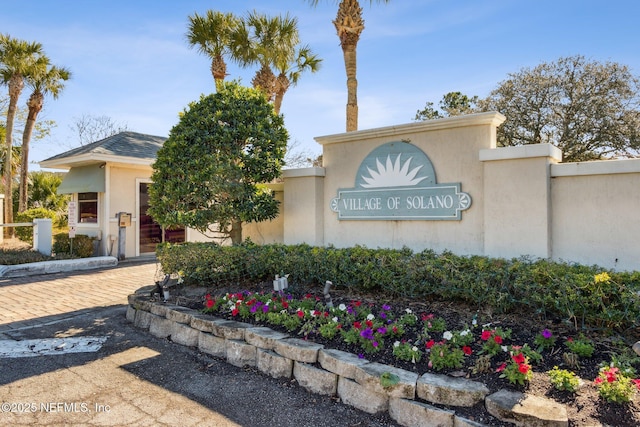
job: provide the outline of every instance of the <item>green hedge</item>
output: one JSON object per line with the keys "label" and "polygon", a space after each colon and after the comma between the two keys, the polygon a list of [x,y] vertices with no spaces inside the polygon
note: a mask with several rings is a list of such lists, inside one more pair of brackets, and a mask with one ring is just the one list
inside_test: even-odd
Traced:
{"label": "green hedge", "polygon": [[[32,223],[34,219],[52,219],[52,223],[57,221],[58,215],[55,211],[44,208],[32,208],[16,214],[15,217],[15,222],[22,223],[28,222]],[[16,236],[21,240],[30,244],[33,244],[33,226],[21,226],[15,228]]]}
{"label": "green hedge", "polygon": [[[212,287],[235,286],[272,280],[276,274],[289,274],[289,284],[320,285],[330,279],[337,287],[346,287],[359,292],[377,293],[382,298],[404,297],[460,301],[469,304],[471,309],[487,309],[499,313],[527,312],[570,321],[578,326],[623,329],[637,327],[640,322],[640,272],[616,272],[597,267],[535,259],[521,258],[511,260],[476,256],[459,256],[450,252],[436,253],[430,250],[415,253],[411,250],[371,249],[360,246],[344,248],[276,244],[259,246],[249,242],[239,246],[228,247],[208,243],[166,244],[159,245],[157,255],[164,271],[170,273],[182,272],[185,284],[196,284]],[[595,276],[604,272],[608,274],[609,280],[597,281]]]}
{"label": "green hedge", "polygon": [[93,243],[95,239],[86,235],[76,235],[73,239],[73,245],[71,244],[71,240],[68,233],[60,233],[53,236],[54,237],[54,241],[52,249],[53,253],[58,257],[63,254],[67,254],[74,257],[84,258],[91,257],[94,252],[94,247]]}

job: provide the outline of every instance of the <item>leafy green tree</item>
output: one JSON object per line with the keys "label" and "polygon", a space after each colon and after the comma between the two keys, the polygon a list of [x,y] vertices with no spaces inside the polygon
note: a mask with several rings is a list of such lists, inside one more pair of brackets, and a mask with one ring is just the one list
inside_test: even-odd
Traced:
{"label": "leafy green tree", "polygon": [[187,226],[203,232],[221,232],[235,244],[242,243],[242,223],[263,221],[275,218],[278,214],[278,202],[264,184],[272,181],[280,176],[288,136],[282,117],[276,114],[263,93],[255,89],[243,87],[235,82],[220,82],[217,93],[201,97],[199,101],[191,103],[181,116],[179,123],[173,127],[167,140],[158,152],[152,175],[153,184],[150,188],[150,214],[162,227]]}
{"label": "leafy green tree", "polygon": [[[365,27],[361,8],[358,0],[340,0],[338,6],[338,10],[336,18],[333,22],[340,40],[340,44],[343,51],[343,55],[347,78],[346,132],[358,130],[357,80],[356,75],[357,60],[356,51],[360,36]],[[316,6],[320,0],[309,0],[312,5]],[[389,0],[378,0],[377,3],[383,2],[388,4]],[[371,5],[374,0],[370,0]]]}
{"label": "leafy green tree", "polygon": [[543,63],[533,68],[524,68],[499,84],[488,97],[480,102],[483,111],[498,111],[508,118],[497,131],[498,146],[506,146],[545,143],[551,143],[562,150],[565,163],[615,157],[636,157],[640,146],[640,100],[639,81],[626,66],[610,62],[587,61],[582,55],[562,58],[552,63]]}
{"label": "leafy green tree", "polygon": [[64,89],[65,82],[71,78],[71,73],[67,68],[54,66],[49,63],[49,59],[44,55],[39,58],[38,65],[33,72],[26,76],[26,82],[33,90],[27,102],[28,110],[28,114],[24,129],[21,150],[21,156],[19,204],[18,212],[22,212],[27,209],[28,187],[29,146],[38,115],[41,111],[44,105],[45,95],[49,95],[56,100],[60,92]]}
{"label": "leafy green tree", "polygon": [[[13,182],[12,167],[12,151],[13,142],[12,135],[19,97],[24,87],[24,77],[32,72],[38,59],[43,53],[41,43],[28,42],[14,38],[8,35],[0,34],[0,83],[8,85],[10,99],[7,113],[5,141],[5,158],[4,179],[5,187],[4,191],[5,199],[5,220],[8,224],[13,222],[13,207],[11,182]],[[12,236],[14,232],[13,227],[4,229],[8,235]]]}
{"label": "leafy green tree", "polygon": [[440,111],[433,108],[433,102],[427,102],[423,110],[418,110],[414,119],[415,121],[437,119],[447,117],[455,116],[477,112],[478,96],[469,97],[458,91],[445,94],[439,104]]}

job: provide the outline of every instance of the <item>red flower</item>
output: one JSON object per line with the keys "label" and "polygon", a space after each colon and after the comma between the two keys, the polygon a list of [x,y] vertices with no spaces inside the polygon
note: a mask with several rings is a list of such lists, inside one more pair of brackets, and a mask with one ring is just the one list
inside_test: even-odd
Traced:
{"label": "red flower", "polygon": [[359,330],[360,328],[361,330],[361,323],[359,321],[355,321],[353,324],[353,326],[354,328]]}
{"label": "red flower", "polygon": [[421,316],[423,322],[424,321],[425,321],[433,319],[436,316],[433,314],[428,314],[428,315],[423,313]]}
{"label": "red flower", "polygon": [[338,324],[336,327],[336,329],[340,329],[338,330],[342,329],[342,324]]}
{"label": "red flower", "polygon": [[239,314],[239,310],[236,308],[235,307],[232,311],[232,316],[234,316],[234,317],[238,315]]}
{"label": "red flower", "polygon": [[467,346],[463,346],[462,349],[463,353],[468,356],[472,354],[472,350],[471,347]]}
{"label": "red flower", "polygon": [[594,381],[595,384],[598,385],[602,383],[603,381],[604,380],[600,377],[597,377]]}
{"label": "red flower", "polygon": [[303,311],[299,310],[297,311],[297,315],[300,319],[304,318],[304,314],[305,315]]}
{"label": "red flower", "polygon": [[635,387],[639,388],[637,389],[640,390],[640,379],[635,379],[631,381],[637,386]]}
{"label": "red flower", "polygon": [[360,307],[362,303],[359,301],[357,301],[353,304],[357,307]]}
{"label": "red flower", "polygon": [[502,372],[506,367],[506,363],[502,363],[496,370],[496,372]]}
{"label": "red flower", "polygon": [[252,299],[246,302],[246,305],[249,306],[253,305],[256,301],[255,297],[254,299]]}
{"label": "red flower", "polygon": [[284,309],[287,309],[289,306],[288,302],[286,300],[282,300],[282,304]]}
{"label": "red flower", "polygon": [[368,326],[366,327],[372,328],[373,326],[373,322],[370,320],[366,320],[365,323]]}
{"label": "red flower", "polygon": [[435,341],[432,339],[425,344],[425,345],[427,349],[431,349],[435,344]]}
{"label": "red flower", "polygon": [[492,331],[488,330],[483,330],[481,335],[481,339],[484,341],[488,340],[491,336],[492,335]]}
{"label": "red flower", "polygon": [[213,307],[215,302],[212,300],[211,299],[207,299],[206,303],[206,307],[209,308]]}
{"label": "red flower", "polygon": [[210,294],[206,294],[205,297],[207,300],[213,299],[212,298]]}
{"label": "red flower", "polygon": [[495,342],[498,344],[502,344],[503,340],[499,335],[497,335],[493,337]]}
{"label": "red flower", "polygon": [[519,355],[513,356],[512,355],[512,359],[518,364],[521,364],[525,362],[525,358],[523,354],[521,353],[517,354]]}
{"label": "red flower", "polygon": [[397,334],[398,333],[398,329],[397,326],[393,326],[392,330],[394,334]]}
{"label": "red flower", "polygon": [[530,366],[524,363],[520,364],[519,365],[519,371],[523,374],[527,374],[530,368]]}

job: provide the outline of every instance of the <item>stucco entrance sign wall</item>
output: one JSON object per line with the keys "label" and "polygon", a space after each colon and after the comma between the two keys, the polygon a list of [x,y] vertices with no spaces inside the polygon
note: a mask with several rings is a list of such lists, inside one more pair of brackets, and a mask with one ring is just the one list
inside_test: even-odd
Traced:
{"label": "stucco entrance sign wall", "polygon": [[336,198],[331,200],[331,210],[337,213],[339,220],[461,220],[461,211],[468,209],[471,205],[471,197],[466,193],[460,191],[461,183],[437,184],[434,168],[428,156],[416,146],[406,142],[389,142],[374,149],[362,162],[358,170],[354,188],[339,189]]}

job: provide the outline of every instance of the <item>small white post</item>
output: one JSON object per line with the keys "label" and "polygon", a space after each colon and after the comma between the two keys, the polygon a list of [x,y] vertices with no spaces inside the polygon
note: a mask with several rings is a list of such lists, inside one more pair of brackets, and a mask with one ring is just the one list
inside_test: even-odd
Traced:
{"label": "small white post", "polygon": [[34,219],[33,224],[33,249],[45,255],[50,256],[52,252],[52,221],[49,217],[44,219]]}

